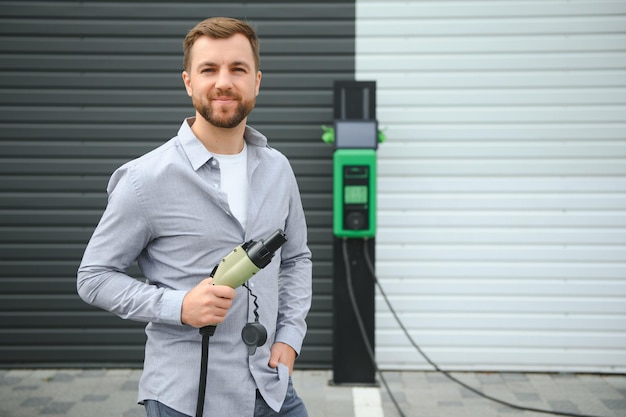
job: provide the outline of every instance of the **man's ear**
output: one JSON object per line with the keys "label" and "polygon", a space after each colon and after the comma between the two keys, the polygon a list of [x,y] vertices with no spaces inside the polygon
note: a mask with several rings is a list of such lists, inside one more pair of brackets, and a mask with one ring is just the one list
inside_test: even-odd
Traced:
{"label": "man's ear", "polygon": [[188,96],[192,97],[192,93],[191,80],[186,70],[182,72],[182,77]]}
{"label": "man's ear", "polygon": [[262,73],[260,70],[257,72],[256,81],[255,92],[255,96],[258,96],[260,89],[260,85],[262,77]]}

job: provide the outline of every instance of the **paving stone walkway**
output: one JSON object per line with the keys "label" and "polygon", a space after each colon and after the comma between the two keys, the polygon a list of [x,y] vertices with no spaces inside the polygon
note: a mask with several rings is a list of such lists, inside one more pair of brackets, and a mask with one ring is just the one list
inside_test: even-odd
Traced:
{"label": "paving stone walkway", "polygon": [[[137,369],[0,369],[0,417],[62,416],[67,417],[145,417],[144,409],[136,404],[137,385],[141,371]],[[626,375],[503,373],[464,372],[453,374],[456,378],[489,395],[520,406],[601,417],[626,417]],[[516,410],[485,399],[467,389],[452,382],[439,372],[384,372],[394,396],[407,417],[528,417],[545,416],[548,414]],[[363,390],[354,395],[359,387],[329,385],[333,372],[326,370],[297,370],[293,376],[294,386],[307,405],[311,417],[395,417],[400,416],[385,389],[369,391],[382,398],[376,410],[354,404],[356,398],[363,398]]]}

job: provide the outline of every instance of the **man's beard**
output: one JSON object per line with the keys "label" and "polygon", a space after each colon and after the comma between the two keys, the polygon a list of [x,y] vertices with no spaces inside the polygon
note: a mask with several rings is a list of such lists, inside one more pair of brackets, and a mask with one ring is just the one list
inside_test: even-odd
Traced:
{"label": "man's beard", "polygon": [[214,112],[210,103],[207,105],[194,99],[192,101],[195,109],[198,113],[202,117],[213,126],[221,128],[233,128],[237,126],[245,119],[255,106],[256,99],[255,98],[250,101],[244,101],[233,95],[229,95],[237,100],[237,106],[234,112],[230,117],[224,114],[219,114],[222,112]]}

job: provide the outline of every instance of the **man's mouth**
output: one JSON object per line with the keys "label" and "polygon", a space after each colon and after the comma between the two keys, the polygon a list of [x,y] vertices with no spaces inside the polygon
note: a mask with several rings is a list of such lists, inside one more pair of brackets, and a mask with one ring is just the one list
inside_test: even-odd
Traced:
{"label": "man's mouth", "polygon": [[219,96],[221,97],[216,97],[212,99],[212,102],[218,105],[228,105],[235,104],[238,102],[236,98],[229,96],[225,97],[223,96]]}

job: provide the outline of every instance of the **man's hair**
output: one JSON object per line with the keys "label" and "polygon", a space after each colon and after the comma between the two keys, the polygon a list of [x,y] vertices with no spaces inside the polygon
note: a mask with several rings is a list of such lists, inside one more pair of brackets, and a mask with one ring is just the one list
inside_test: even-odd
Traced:
{"label": "man's hair", "polygon": [[199,37],[203,36],[207,36],[213,39],[226,39],[238,34],[242,34],[247,37],[250,43],[254,57],[256,70],[258,71],[260,66],[260,53],[258,37],[254,28],[247,23],[237,19],[225,17],[213,17],[202,21],[189,31],[183,42],[183,53],[184,51],[183,63],[184,69],[188,72],[191,60],[191,48]]}

